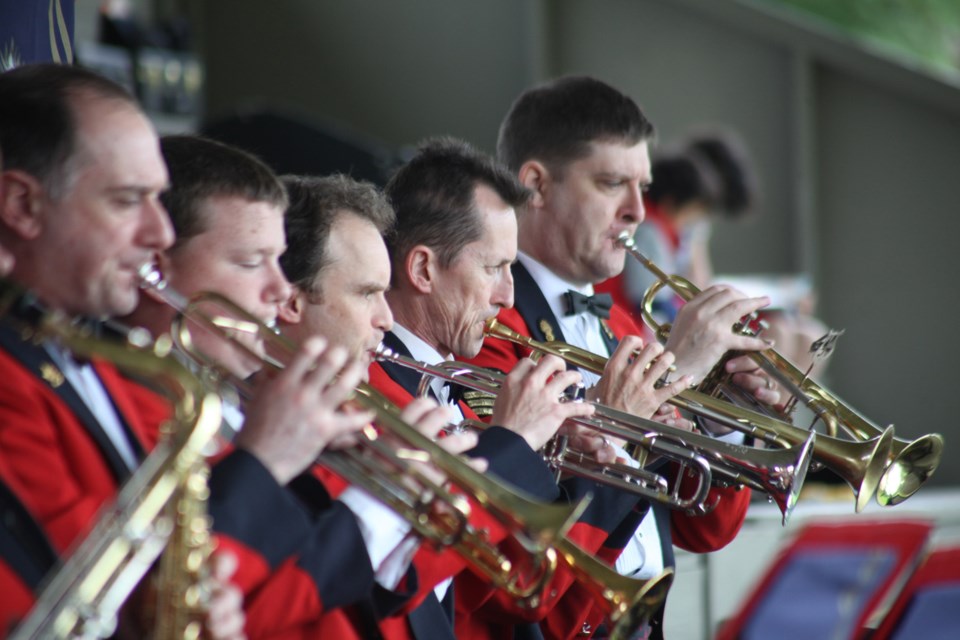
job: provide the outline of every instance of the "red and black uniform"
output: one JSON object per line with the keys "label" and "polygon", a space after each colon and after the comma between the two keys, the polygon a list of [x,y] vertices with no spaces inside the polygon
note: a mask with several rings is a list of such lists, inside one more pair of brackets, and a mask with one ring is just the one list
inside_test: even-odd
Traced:
{"label": "red and black uniform", "polygon": [[[240,560],[236,581],[244,592],[250,636],[265,636],[316,618],[324,611],[364,599],[374,590],[373,571],[354,516],[342,505],[334,503],[322,510],[308,508],[293,492],[277,484],[266,468],[250,454],[238,449],[213,466],[209,506],[220,545],[234,551]],[[132,472],[94,415],[60,371],[44,347],[24,340],[14,328],[0,324],[0,371],[5,383],[0,388],[0,458],[27,509],[34,515],[58,552],[63,553],[90,528],[100,507],[113,498]],[[93,360],[92,364],[116,412],[127,440],[139,460],[157,443],[160,421],[171,412],[167,401],[122,376],[111,364]]]}
{"label": "red and black uniform", "polygon": [[[657,519],[665,567],[673,564],[672,542],[683,549],[695,552],[709,552],[723,547],[733,539],[742,524],[750,499],[750,491],[716,487],[711,490],[710,502],[718,501],[718,507],[706,516],[690,516],[678,511],[662,512]],[[515,308],[500,310],[497,320],[520,334],[542,341],[552,340],[564,341],[560,326],[543,294],[529,272],[518,262],[512,266],[515,289]],[[646,510],[646,501],[639,501],[629,520],[614,512],[605,521],[606,527],[575,528],[570,537],[585,549],[612,563],[629,540]],[[582,625],[574,623],[578,618],[594,630],[604,616],[594,608],[592,599],[579,597],[584,588],[578,586],[547,618],[541,626],[549,637],[570,637],[579,633]],[[520,359],[531,355],[529,350],[506,340],[487,338],[479,355],[471,363],[481,366],[509,372]],[[627,335],[641,335],[641,330],[625,311],[614,305],[602,336],[609,352],[613,352],[619,339]],[[596,486],[595,492],[599,497],[609,493],[624,494],[618,490]],[[661,632],[659,623],[654,623],[654,637]]]}
{"label": "red and black uniform", "polygon": [[[425,544],[413,559],[420,581],[422,603],[408,614],[389,617],[381,622],[380,629],[385,639],[416,638],[421,640],[464,637],[458,633],[454,635],[454,622],[485,602],[495,593],[489,579],[476,577],[470,570],[464,571],[467,563],[452,551],[437,552]],[[507,429],[493,426],[480,433],[478,445],[466,454],[472,457],[483,457],[490,463],[486,473],[509,485],[518,488],[542,502],[552,502],[560,495],[551,473],[538,453],[532,450],[522,437]],[[392,363],[373,364],[370,369],[370,384],[401,408],[414,399],[421,377],[417,372]],[[475,529],[487,531],[490,542],[495,544],[504,540],[506,533],[503,527],[475,505],[471,512],[470,523]],[[397,353],[409,357],[411,353],[395,334],[387,333],[383,343]],[[449,587],[441,603],[432,590],[438,584],[453,575],[458,577]],[[465,418],[476,419],[476,415],[462,402],[458,405]],[[471,579],[461,584],[460,576]]]}
{"label": "red and black uniform", "polygon": [[14,626],[27,615],[35,600],[34,595],[41,586],[46,575],[57,566],[57,555],[36,522],[7,484],[0,479],[0,595],[0,637],[5,637]]}
{"label": "red and black uniform", "polygon": [[[0,456],[13,484],[28,510],[35,516],[58,552],[63,553],[90,527],[101,505],[114,497],[119,486],[130,477],[131,471],[99,422],[42,346],[23,341],[17,331],[3,324],[0,328],[0,374],[5,382],[0,387]],[[95,360],[91,363],[113,403],[128,441],[138,458],[158,439],[158,425],[145,423],[135,409],[128,382],[108,363]]]}

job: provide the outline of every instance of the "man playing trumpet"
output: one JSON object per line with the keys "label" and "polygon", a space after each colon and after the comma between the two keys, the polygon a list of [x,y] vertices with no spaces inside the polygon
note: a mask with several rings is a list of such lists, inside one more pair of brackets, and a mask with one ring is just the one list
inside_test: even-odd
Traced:
{"label": "man playing trumpet", "polygon": [[[7,161],[0,176],[0,244],[5,248],[3,270],[38,297],[45,310],[63,312],[82,324],[129,313],[138,300],[137,270],[173,241],[172,230],[157,197],[168,183],[155,131],[126,90],[89,71],[62,65],[35,65],[0,73],[0,143]],[[61,554],[72,548],[92,524],[102,504],[110,502],[159,437],[159,424],[141,403],[143,389],[124,379],[112,364],[99,358],[79,359],[55,339],[37,343],[24,338],[16,321],[2,320],[0,362],[5,383],[0,391],[0,478],[9,487],[3,518],[15,540],[21,530],[34,553],[50,541],[44,564],[49,569],[53,552]],[[217,638],[242,638],[243,619],[237,594],[225,580],[232,572],[227,559],[214,557],[214,586],[206,632]],[[27,586],[36,587],[43,570],[35,567]],[[159,398],[147,404],[160,407]]]}
{"label": "man playing trumpet", "polygon": [[[407,568],[418,543],[408,524],[361,490],[350,488],[333,501],[311,472],[321,448],[351,445],[353,440],[334,442],[335,438],[370,422],[370,413],[348,411],[340,406],[365,375],[365,362],[347,348],[317,336],[305,338],[299,354],[277,376],[258,375],[253,398],[234,419],[242,427],[234,441],[236,449],[214,467],[215,476],[222,466],[243,476],[250,495],[224,489],[222,502],[215,493],[210,505],[216,530],[240,548],[245,565],[241,583],[249,595],[246,603],[248,634],[268,636],[277,632],[306,637],[316,636],[331,610],[354,603],[370,618],[390,611],[405,602],[415,574]],[[160,142],[171,176],[171,188],[162,195],[179,240],[157,256],[157,266],[168,286],[183,297],[210,291],[227,297],[264,325],[272,324],[292,292],[277,262],[286,247],[283,218],[287,200],[285,189],[270,169],[244,151],[194,136],[170,136]],[[232,377],[243,380],[262,365],[223,340],[200,330],[196,335],[199,350],[215,356]],[[175,313],[158,290],[148,290],[138,310],[128,320],[158,333],[168,331]],[[444,411],[430,411],[429,404],[412,407],[403,417],[409,422],[422,421],[434,431],[443,421]],[[271,516],[291,501],[307,527]],[[266,350],[260,340],[240,339],[253,353]],[[266,433],[247,432],[261,419],[274,427]],[[246,517],[237,518],[233,498],[247,502]],[[323,437],[314,431],[317,420],[329,425]],[[305,412],[308,407],[328,407],[327,415]],[[277,502],[273,507],[256,507],[260,498]]]}
{"label": "man playing trumpet", "polygon": [[[288,249],[280,261],[295,290],[279,317],[284,333],[300,340],[319,334],[367,359],[382,341],[406,352],[393,331],[409,331],[394,324],[387,297],[392,297],[390,260],[381,234],[391,233],[395,214],[386,199],[370,184],[356,182],[342,175],[323,178],[285,177],[291,203],[287,213]],[[542,499],[553,500],[557,494],[551,475],[534,449],[554,433],[566,417],[591,413],[588,406],[559,403],[561,391],[579,379],[578,373],[563,373],[558,360],[549,359],[537,367],[530,366],[510,378],[495,427],[478,435],[468,432],[441,439],[442,443],[456,437],[475,445],[466,453],[490,460],[490,473]],[[449,578],[463,570],[464,562],[423,550],[416,561],[421,578],[421,589],[426,588],[425,601],[409,614],[391,617],[380,624],[380,631],[387,638],[432,638],[453,637],[453,591]],[[371,369],[371,382],[399,405],[411,402],[413,389],[392,381],[378,365]],[[344,622],[354,614],[346,612],[329,617],[324,632],[343,634]],[[473,598],[487,597],[490,587],[473,590]],[[474,417],[465,407],[452,409],[460,420],[463,411]],[[496,297],[501,291],[487,289],[486,295]],[[490,187],[489,198],[501,198]],[[409,324],[422,331],[422,322]],[[438,352],[427,359],[443,359]]]}
{"label": "man playing trumpet", "polygon": [[[449,139],[426,142],[415,157],[392,178],[386,189],[397,211],[398,224],[387,237],[394,269],[391,289],[387,295],[399,327],[384,341],[396,350],[428,363],[442,359],[444,353],[472,358],[481,346],[484,322],[499,310],[512,307],[514,300],[511,266],[516,257],[516,208],[524,206],[527,195],[508,172],[464,143]],[[568,537],[590,552],[612,561],[639,520],[637,496],[603,487],[593,482],[573,479],[564,482],[564,494],[573,497],[591,492],[594,501]],[[457,637],[500,637],[522,620],[543,618],[572,584],[572,576],[562,571],[551,584],[548,597],[533,611],[522,613],[502,598],[493,598],[481,607],[463,596],[473,592],[473,581],[467,573],[457,576]],[[684,387],[687,382],[682,379],[658,389],[654,383],[669,363],[669,356],[645,374],[652,409]],[[589,608],[592,598],[585,589],[574,588],[569,598],[577,605],[564,607],[561,635],[580,632],[582,620],[568,613]],[[613,452],[602,438],[568,429],[571,441],[580,449],[596,456],[601,462],[612,462]],[[383,384],[404,387],[409,395],[416,384],[395,365],[386,362],[372,380],[384,379]],[[642,355],[647,365],[662,351],[656,346]],[[532,362],[520,360],[520,373],[537,369]],[[547,438],[529,443],[539,449]],[[545,379],[560,371],[559,367],[546,374]],[[548,358],[551,367],[556,367],[556,360]]]}
{"label": "man playing trumpet", "polygon": [[[516,285],[516,307],[502,310],[497,320],[519,333],[544,341],[560,340],[610,358],[602,377],[586,373],[589,397],[642,418],[673,421],[673,410],[660,408],[669,397],[656,389],[657,372],[647,365],[654,359],[663,361],[658,344],[643,345],[638,328],[624,311],[593,295],[593,285],[622,271],[626,253],[616,242],[620,232],[632,232],[643,219],[642,192],[652,180],[648,149],[654,129],[634,101],[602,82],[586,77],[561,79],[523,92],[502,121],[497,148],[498,157],[532,194],[518,214],[519,256],[511,271]],[[707,516],[693,518],[655,506],[647,515],[617,561],[617,569],[626,575],[651,576],[672,563],[672,542],[691,551],[706,552],[725,546],[740,528],[749,500],[749,490],[713,489],[717,507]],[[685,387],[700,381],[728,350],[759,350],[770,346],[760,339],[734,334],[730,328],[736,321],[767,304],[767,299],[749,299],[727,287],[713,287],[681,311],[665,346],[676,372],[671,375]],[[488,338],[474,364],[509,371],[527,352],[503,340]],[[726,364],[740,384],[766,403],[777,402],[778,396],[743,358]],[[663,635],[660,621],[654,621],[651,638]],[[549,617],[544,627],[549,635],[558,636]]]}

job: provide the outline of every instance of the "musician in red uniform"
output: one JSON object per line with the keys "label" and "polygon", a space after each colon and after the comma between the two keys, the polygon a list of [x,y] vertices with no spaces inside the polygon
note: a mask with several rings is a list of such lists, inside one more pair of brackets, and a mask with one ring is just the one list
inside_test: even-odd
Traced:
{"label": "musician in red uniform", "polygon": [[[387,296],[398,323],[384,341],[387,345],[418,360],[435,363],[452,356],[469,357],[476,355],[483,341],[483,323],[500,309],[513,305],[514,295],[510,266],[516,257],[516,208],[523,206],[528,197],[512,175],[487,157],[458,140],[444,139],[425,142],[416,154],[390,181],[386,189],[399,217],[395,230],[387,235],[393,269],[392,287]],[[526,612],[500,593],[485,600],[476,598],[476,579],[466,571],[456,577],[455,629],[458,637],[501,637],[505,634],[539,633],[534,622],[544,616],[573,583],[573,575],[562,567],[549,585],[544,600]],[[587,493],[594,497],[589,507],[567,536],[592,554],[612,560],[620,550],[623,531],[632,531],[630,524],[639,517],[637,496],[602,487],[591,481],[572,478],[562,484],[564,498],[574,501]],[[574,430],[568,425],[564,429],[578,447],[608,463],[614,457],[601,437]],[[384,363],[380,374],[375,369],[371,380],[381,379],[388,388],[401,389],[409,396],[413,391],[413,377],[391,363]],[[539,380],[548,380],[562,369],[553,357],[546,359],[551,368],[545,371],[530,361],[521,361],[507,376],[535,374]],[[485,406],[493,424],[511,424],[500,417],[501,405],[510,398],[510,389],[503,389],[492,406]],[[546,441],[545,437],[526,439],[532,449],[539,449]],[[678,382],[661,391],[665,398],[681,389]],[[527,416],[519,415],[516,420],[521,434]],[[593,598],[577,589],[581,603]],[[566,379],[569,371],[554,379]],[[443,389],[433,390],[442,397]]]}
{"label": "musician in red uniform", "polygon": [[[561,79],[526,91],[515,101],[500,127],[497,156],[531,192],[531,198],[519,214],[519,257],[512,269],[516,290],[516,308],[502,310],[497,319],[522,334],[542,340],[561,340],[611,358],[602,376],[586,375],[590,395],[607,405],[644,417],[670,420],[670,413],[657,413],[664,398],[647,391],[643,358],[631,359],[631,354],[660,347],[641,343],[640,330],[624,312],[593,293],[593,285],[622,271],[626,253],[615,241],[623,231],[632,233],[643,218],[642,194],[652,180],[648,148],[654,129],[632,99],[600,81],[583,77]],[[618,559],[617,569],[626,575],[647,578],[672,563],[672,541],[685,549],[702,552],[720,548],[733,538],[743,520],[750,492],[714,488],[711,499],[720,499],[715,510],[706,517],[691,517],[654,506]],[[727,287],[711,287],[684,308],[673,327],[666,349],[673,354],[676,378],[687,384],[699,382],[728,350],[757,350],[770,346],[760,339],[733,334],[730,327],[740,318],[769,303],[765,298],[749,299]],[[488,338],[474,363],[509,371],[527,351],[500,339]],[[766,378],[756,373],[753,365],[743,358],[728,362],[728,370],[737,373],[737,382],[767,403],[779,399]],[[555,615],[568,614],[574,608],[561,606],[541,627],[549,637],[563,636],[569,624],[568,615],[559,624]],[[596,629],[596,614],[587,617],[583,629],[586,636]],[[653,624],[652,638],[663,634],[659,619]]]}
{"label": "musician in red uniform", "polygon": [[[0,219],[0,242],[16,260],[10,277],[33,291],[44,306],[92,323],[130,313],[139,301],[138,270],[171,245],[175,236],[158,196],[168,187],[168,175],[155,132],[130,95],[115,84],[80,68],[49,65],[20,68],[0,75],[0,142],[5,154]],[[166,402],[122,377],[115,367],[99,358],[79,359],[55,340],[27,341],[13,319],[4,318],[0,332],[0,365],[5,383],[0,390],[0,452],[12,487],[60,554],[88,529],[101,505],[111,499],[159,437],[159,418],[167,411]],[[359,428],[365,417],[335,415],[362,368],[342,372],[339,384],[327,384],[346,359],[316,345],[304,347],[289,370],[263,385],[269,393],[262,398],[235,455],[217,467],[213,477],[211,506],[229,516],[217,520],[247,534],[236,539],[249,550],[238,579],[242,585],[252,572],[263,574],[311,542],[306,536],[317,520],[283,489],[280,480],[311,460],[337,434]],[[342,585],[365,592],[372,588],[372,571],[351,564]],[[283,612],[297,611],[297,603],[290,602]],[[294,434],[300,442],[278,442]],[[276,215],[282,234],[282,205]],[[313,595],[307,604],[315,606],[319,596]]]}
{"label": "musician in red uniform", "polygon": [[[256,577],[261,581],[246,603],[249,633],[253,636],[315,637],[316,627],[330,610],[353,603],[363,612],[362,618],[372,620],[402,605],[417,586],[414,573],[407,568],[418,543],[408,524],[363,491],[353,488],[332,496],[310,472],[322,442],[301,442],[291,439],[296,433],[278,433],[276,453],[298,461],[295,467],[275,472],[248,487],[265,498],[276,493],[270,487],[284,487],[285,493],[273,499],[294,500],[311,524],[290,558],[289,532],[278,530],[279,522],[217,499],[218,472],[239,453],[245,465],[251,462],[243,451],[235,452],[214,466],[213,494],[210,506],[216,530],[267,560],[269,565],[252,577],[241,571],[244,588]],[[160,142],[171,176],[172,186],[162,197],[177,233],[178,243],[158,256],[157,265],[171,289],[185,297],[209,290],[225,296],[266,324],[273,322],[291,290],[277,262],[286,245],[283,218],[287,198],[282,184],[265,164],[239,149],[195,136],[167,136]],[[174,313],[154,291],[147,291],[131,321],[157,332],[168,330]],[[355,388],[366,368],[344,347],[314,336],[304,340],[304,349],[319,342],[331,344],[327,352],[337,359],[335,370],[347,362],[352,362],[335,383],[339,393]],[[258,396],[252,402],[229,412],[234,426],[240,429],[237,441],[246,443],[247,422],[275,416],[256,403]],[[243,378],[260,368],[260,364],[230,357],[229,349],[218,352],[235,377]],[[419,409],[405,416],[410,423],[424,419],[435,431],[441,423]],[[200,351],[210,352],[219,347],[200,331],[196,340],[207,338]],[[358,420],[352,414],[339,410],[325,420]],[[287,398],[292,410],[312,398],[299,396]],[[241,493],[223,491],[221,495],[243,501]],[[369,422],[371,415],[359,414],[360,424]],[[267,378],[265,385],[274,385],[276,380]],[[308,370],[301,375],[316,375]]]}
{"label": "musician in red uniform", "polygon": [[[127,311],[137,289],[129,270],[171,239],[168,223],[155,198],[167,181],[154,133],[130,96],[114,84],[88,72],[70,67],[42,65],[5,74],[0,80],[0,146],[8,149],[6,172],[0,173],[0,274],[28,284],[47,306],[76,314],[104,316]],[[35,593],[58,565],[57,558],[86,528],[100,501],[110,498],[117,484],[129,476],[137,460],[130,454],[156,442],[156,423],[138,419],[130,388],[107,362],[77,363],[67,351],[48,341],[42,347],[17,342],[10,327],[2,327],[3,341],[12,348],[1,355],[6,383],[3,388],[0,448],[0,593],[4,593],[0,627],[1,636],[32,607]],[[233,554],[216,554],[213,559],[206,631],[211,638],[240,640],[244,622],[240,593],[229,581],[237,565]],[[93,414],[108,415],[109,425],[102,429]],[[71,387],[80,380],[86,389],[79,393]],[[71,370],[67,375],[57,367],[64,361]],[[111,411],[107,392],[116,392]],[[136,625],[137,611],[125,617]]]}
{"label": "musician in red uniform", "polygon": [[[280,317],[283,332],[299,340],[318,333],[367,359],[381,341],[410,355],[389,331],[394,328],[392,314],[385,297],[391,281],[391,265],[381,234],[390,232],[395,217],[387,200],[371,184],[359,183],[341,175],[324,178],[287,177],[285,181],[291,201],[286,220],[289,247],[280,261],[295,291]],[[380,632],[387,638],[452,638],[452,591],[449,578],[462,570],[464,561],[450,553],[440,554],[423,548],[416,559],[423,602],[413,611],[381,621]],[[490,461],[490,472],[542,499],[553,500],[557,491],[548,469],[522,436],[502,427],[492,427],[478,436],[468,432],[441,439],[442,443],[462,438],[461,446],[472,457],[482,456]],[[578,374],[564,374],[548,387],[544,383],[549,374],[560,370],[558,361],[546,362],[539,369],[540,382],[530,379],[531,390],[516,392],[521,371],[509,383],[518,399],[504,405],[503,421],[515,419],[521,410],[524,415],[555,414],[546,425],[529,424],[527,429],[549,434],[556,430],[564,416],[587,411],[582,407],[564,407],[557,401],[562,389],[579,378]],[[410,403],[420,375],[408,370],[399,370],[405,386],[392,381],[378,364],[371,367],[371,383],[400,406]],[[329,615],[323,632],[345,635],[357,613],[347,610]],[[503,538],[503,533],[470,517],[476,528],[486,529],[493,543]],[[490,592],[489,584],[473,589],[473,598],[485,598]],[[474,417],[464,405],[461,410]]]}
{"label": "musician in red uniform", "polygon": [[[152,126],[125,91],[91,73],[53,65],[21,68],[0,75],[0,141],[5,153],[0,238],[16,259],[10,278],[33,290],[45,306],[94,319],[129,312],[137,302],[136,269],[173,240],[173,233],[157,198],[168,180]],[[21,497],[42,524],[55,547],[62,552],[85,530],[102,502],[112,497],[119,483],[126,479],[156,435],[131,412],[129,397],[115,369],[104,362],[77,362],[55,344],[36,345],[22,340],[15,328],[8,326],[2,331],[0,361],[5,380],[0,401],[0,450],[16,483],[30,491]]]}

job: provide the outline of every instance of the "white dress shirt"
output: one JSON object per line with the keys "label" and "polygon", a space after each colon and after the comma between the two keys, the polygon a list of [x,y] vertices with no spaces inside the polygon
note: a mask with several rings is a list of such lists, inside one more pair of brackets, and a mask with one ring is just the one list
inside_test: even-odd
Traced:
{"label": "white dress shirt", "polygon": [[48,341],[43,344],[45,350],[98,422],[125,464],[132,472],[138,467],[139,461],[134,448],[122,426],[122,422],[107,391],[92,365],[88,361],[80,365],[69,351],[55,343]]}

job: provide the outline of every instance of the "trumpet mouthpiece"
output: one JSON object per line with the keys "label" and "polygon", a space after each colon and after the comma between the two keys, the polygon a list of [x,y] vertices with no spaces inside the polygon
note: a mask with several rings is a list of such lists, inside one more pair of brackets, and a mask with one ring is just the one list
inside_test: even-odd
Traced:
{"label": "trumpet mouthpiece", "polygon": [[153,261],[142,264],[137,271],[142,287],[150,287],[159,290],[165,289],[168,283],[163,278],[162,274],[157,267]]}
{"label": "trumpet mouthpiece", "polygon": [[634,247],[634,240],[632,234],[627,231],[623,231],[618,235],[617,240],[617,244],[625,248],[630,249]]}
{"label": "trumpet mouthpiece", "polygon": [[396,353],[391,349],[381,342],[372,352],[375,357],[380,358],[389,358]]}

